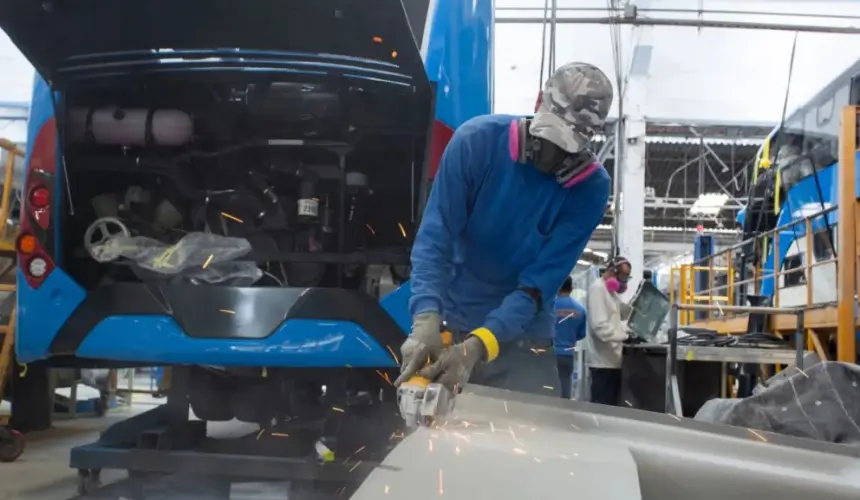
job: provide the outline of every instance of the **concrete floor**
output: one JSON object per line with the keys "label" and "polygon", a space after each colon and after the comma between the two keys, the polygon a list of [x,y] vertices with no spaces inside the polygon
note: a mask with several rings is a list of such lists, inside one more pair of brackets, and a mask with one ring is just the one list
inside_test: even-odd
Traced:
{"label": "concrete floor", "polygon": [[[0,463],[0,500],[61,500],[76,496],[77,473],[69,467],[69,452],[72,447],[88,443],[97,439],[99,432],[111,424],[124,419],[139,411],[144,411],[152,406],[135,403],[133,408],[114,411],[103,418],[82,418],[75,420],[62,420],[55,422],[55,426],[50,430],[28,434],[26,451],[15,463]],[[123,471],[103,471],[102,479],[105,484],[127,477]]]}

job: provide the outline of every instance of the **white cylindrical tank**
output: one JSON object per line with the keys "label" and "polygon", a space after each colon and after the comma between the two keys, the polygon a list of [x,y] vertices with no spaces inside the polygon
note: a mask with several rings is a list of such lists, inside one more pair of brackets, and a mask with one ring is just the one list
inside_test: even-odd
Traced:
{"label": "white cylindrical tank", "polygon": [[81,108],[72,108],[69,113],[67,125],[68,139],[73,142],[89,142],[93,140],[96,144],[126,146],[144,146],[148,145],[165,146],[180,146],[190,143],[193,135],[193,120],[189,114],[181,110],[163,109]]}

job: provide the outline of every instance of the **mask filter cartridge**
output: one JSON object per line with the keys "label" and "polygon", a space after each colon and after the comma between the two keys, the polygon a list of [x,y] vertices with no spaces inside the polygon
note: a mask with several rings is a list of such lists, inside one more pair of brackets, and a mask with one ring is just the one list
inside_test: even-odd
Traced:
{"label": "mask filter cartridge", "polygon": [[606,281],[605,285],[607,289],[610,293],[618,293],[621,288],[621,283],[615,278],[609,278],[604,281]]}

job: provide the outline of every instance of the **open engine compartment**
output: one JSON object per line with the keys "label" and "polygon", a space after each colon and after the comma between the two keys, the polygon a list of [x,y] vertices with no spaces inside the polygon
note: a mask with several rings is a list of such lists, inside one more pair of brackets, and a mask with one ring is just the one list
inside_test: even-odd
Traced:
{"label": "open engine compartment", "polygon": [[[57,103],[65,182],[62,190],[61,265],[86,289],[109,283],[136,281],[159,283],[196,282],[181,273],[154,273],[125,258],[98,263],[91,248],[118,234],[169,247],[192,233],[244,239],[251,249],[236,260],[255,263],[259,271],[254,286],[334,286],[354,289],[363,285],[369,264],[391,266],[393,276],[406,280],[409,248],[418,222],[426,176],[424,161],[432,113],[432,99],[409,86],[341,78],[293,81],[237,77],[235,73],[225,77],[186,75],[84,80],[69,87]],[[250,285],[248,279],[227,278],[211,284]]]}

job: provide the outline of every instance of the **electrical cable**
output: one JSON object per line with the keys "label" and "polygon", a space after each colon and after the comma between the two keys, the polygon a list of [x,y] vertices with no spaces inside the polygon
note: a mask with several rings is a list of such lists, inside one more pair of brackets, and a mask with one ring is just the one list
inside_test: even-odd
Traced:
{"label": "electrical cable", "polygon": [[546,50],[546,39],[547,21],[547,17],[549,10],[549,0],[544,0],[544,7],[542,27],[542,35],[541,54],[540,69],[538,91],[540,94],[546,82],[544,74],[545,72]]}
{"label": "electrical cable", "polygon": [[[785,139],[785,128],[788,102],[793,74],[796,51],[798,32],[795,32],[791,51],[785,92],[783,101],[783,105],[781,118],[777,133],[776,141],[773,148],[770,148],[774,155],[778,155],[779,149],[784,145]],[[746,216],[752,216],[752,201],[756,186],[752,183],[748,193],[747,208],[747,212]],[[767,198],[766,193],[768,188],[776,189],[776,173],[768,176],[766,179],[769,184],[765,189],[765,201]],[[761,230],[761,226],[764,220],[764,210],[762,210],[762,214],[757,217],[754,234],[760,234]],[[774,262],[773,267],[774,268],[773,275],[777,272],[778,263]],[[797,239],[796,226],[791,226],[796,239]],[[772,169],[780,169],[779,165],[773,164]],[[766,260],[761,266],[766,266]],[[762,209],[767,208],[762,205]],[[778,288],[774,285],[774,289]]]}
{"label": "electrical cable", "polygon": [[679,333],[686,333],[687,335],[683,337],[678,337],[677,341],[678,345],[689,346],[714,347],[748,347],[771,348],[790,348],[790,342],[780,337],[762,332],[754,332],[741,335],[723,335],[713,330],[709,330],[698,328],[680,328]]}

